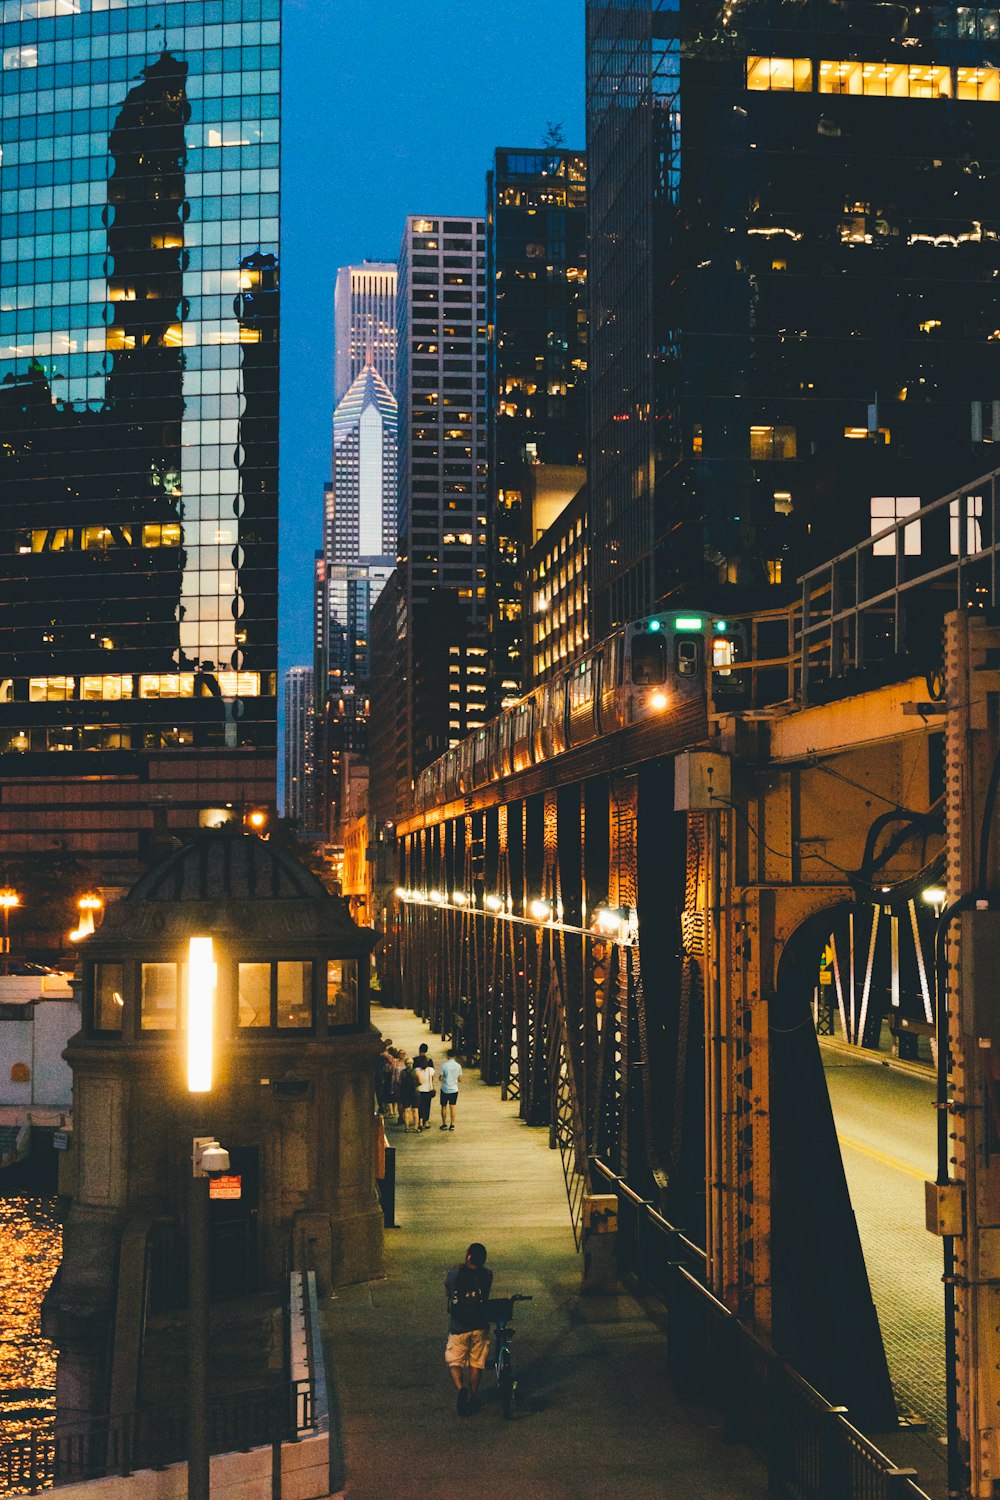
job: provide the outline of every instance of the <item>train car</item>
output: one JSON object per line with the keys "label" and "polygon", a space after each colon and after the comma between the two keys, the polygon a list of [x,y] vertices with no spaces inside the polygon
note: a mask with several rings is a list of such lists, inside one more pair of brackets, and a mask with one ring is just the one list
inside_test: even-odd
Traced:
{"label": "train car", "polygon": [[511,708],[504,717],[510,720],[510,752],[512,768],[515,773],[529,768],[534,762],[534,728],[536,708],[541,692],[537,690],[533,694],[522,700]]}
{"label": "train car", "polygon": [[533,763],[539,763],[564,752],[567,746],[566,719],[567,673],[561,673],[536,689],[537,705],[533,735]]}
{"label": "train car", "polygon": [[734,664],[746,657],[746,630],[742,623],[691,612],[658,613],[630,624],[624,631],[624,671],[618,702],[618,727],[645,720],[710,693],[714,704],[736,707],[745,699],[747,674],[739,672]]}
{"label": "train car", "polygon": [[744,623],[693,611],[663,611],[644,617],[612,634],[424,771],[418,779],[416,805],[423,811],[593,741],[600,735],[614,733],[701,699],[717,711],[739,707],[748,701],[750,673],[738,665],[747,659],[747,631]]}
{"label": "train car", "polygon": [[566,732],[567,748],[573,748],[588,743],[597,737],[600,732],[598,708],[601,652],[598,648],[589,652],[567,669],[566,686]]}

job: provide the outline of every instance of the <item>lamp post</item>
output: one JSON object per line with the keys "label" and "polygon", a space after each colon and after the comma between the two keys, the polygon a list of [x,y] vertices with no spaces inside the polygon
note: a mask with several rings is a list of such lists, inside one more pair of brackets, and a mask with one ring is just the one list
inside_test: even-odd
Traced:
{"label": "lamp post", "polygon": [[9,971],[10,944],[9,927],[9,911],[20,906],[20,895],[11,888],[0,890],[0,907],[3,913],[3,974],[7,975]]}
{"label": "lamp post", "polygon": [[[209,1319],[209,1174],[228,1169],[228,1155],[210,1135],[194,1134],[188,1187],[188,1368],[189,1390],[188,1421],[188,1500],[210,1500],[210,1459],[207,1405],[208,1399],[207,1371]],[[214,999],[216,972],[211,937],[193,937],[189,940],[187,1071],[188,1094],[195,1096],[209,1094],[212,1086]]]}

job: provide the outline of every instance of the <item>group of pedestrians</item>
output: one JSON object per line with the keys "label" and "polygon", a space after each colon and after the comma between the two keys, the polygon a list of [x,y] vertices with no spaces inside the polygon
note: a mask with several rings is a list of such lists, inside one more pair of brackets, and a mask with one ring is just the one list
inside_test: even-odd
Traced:
{"label": "group of pedestrians", "polygon": [[422,1043],[415,1057],[410,1057],[388,1039],[376,1064],[376,1094],[379,1110],[387,1121],[403,1128],[405,1133],[422,1133],[431,1128],[430,1117],[433,1100],[440,1087],[441,1130],[454,1132],[455,1128],[458,1085],[462,1075],[462,1069],[452,1049],[448,1051],[446,1060],[437,1069],[426,1043]]}

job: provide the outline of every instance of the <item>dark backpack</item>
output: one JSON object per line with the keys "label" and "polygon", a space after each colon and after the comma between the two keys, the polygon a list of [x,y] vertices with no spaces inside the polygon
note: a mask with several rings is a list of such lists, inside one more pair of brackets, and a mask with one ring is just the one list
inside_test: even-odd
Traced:
{"label": "dark backpack", "polygon": [[459,1268],[449,1306],[453,1321],[464,1331],[469,1332],[483,1327],[486,1322],[486,1301],[482,1273],[477,1269],[464,1265]]}

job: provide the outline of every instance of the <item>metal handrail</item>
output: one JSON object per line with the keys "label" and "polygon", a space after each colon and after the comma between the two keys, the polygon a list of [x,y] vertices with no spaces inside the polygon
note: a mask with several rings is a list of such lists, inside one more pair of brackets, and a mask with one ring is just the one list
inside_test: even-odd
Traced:
{"label": "metal handrail", "polygon": [[[705,1254],[604,1163],[592,1158],[591,1175],[613,1190],[636,1233],[624,1232],[619,1215],[618,1264],[642,1289],[659,1297],[668,1311],[668,1365],[678,1390],[686,1399],[697,1398],[722,1410],[727,1435],[750,1446],[767,1466],[770,1495],[796,1500],[930,1500],[916,1482],[916,1471],[898,1466],[850,1422],[847,1410],[831,1403],[749,1329],[704,1283]],[[641,1231],[655,1234],[659,1253],[652,1261]]]}
{"label": "metal handrail", "polygon": [[[1000,597],[1000,486],[1000,469],[993,470],[915,510],[800,576],[801,591],[799,698],[808,702],[810,657],[817,643],[828,653],[828,674],[835,678],[846,668],[862,671],[875,660],[865,641],[865,623],[881,618],[891,630],[892,653],[899,655],[907,648],[904,605],[916,591],[938,588],[946,581],[954,580],[954,609],[973,602],[995,608]],[[927,567],[921,567],[924,553],[906,554],[906,529],[940,520],[954,536],[955,550],[945,563],[939,563],[940,551],[935,549]],[[878,578],[874,592],[866,593],[866,569],[870,560],[884,572],[891,569],[892,582]],[[966,580],[973,571],[977,586],[988,598],[966,598]],[[975,541],[990,540],[970,550],[968,546],[971,527],[976,526]],[[816,611],[820,595],[829,593],[829,605]],[[876,561],[876,548],[884,550]]]}
{"label": "metal handrail", "polygon": [[[127,1476],[142,1468],[161,1469],[185,1459],[187,1407],[170,1405],[92,1419],[51,1434],[32,1433],[29,1437],[0,1444],[0,1496],[37,1494],[59,1482],[100,1478],[110,1475]],[[278,1440],[295,1441],[316,1426],[314,1381],[300,1380],[214,1400],[209,1405],[210,1448],[215,1453],[242,1451],[267,1446]]]}

